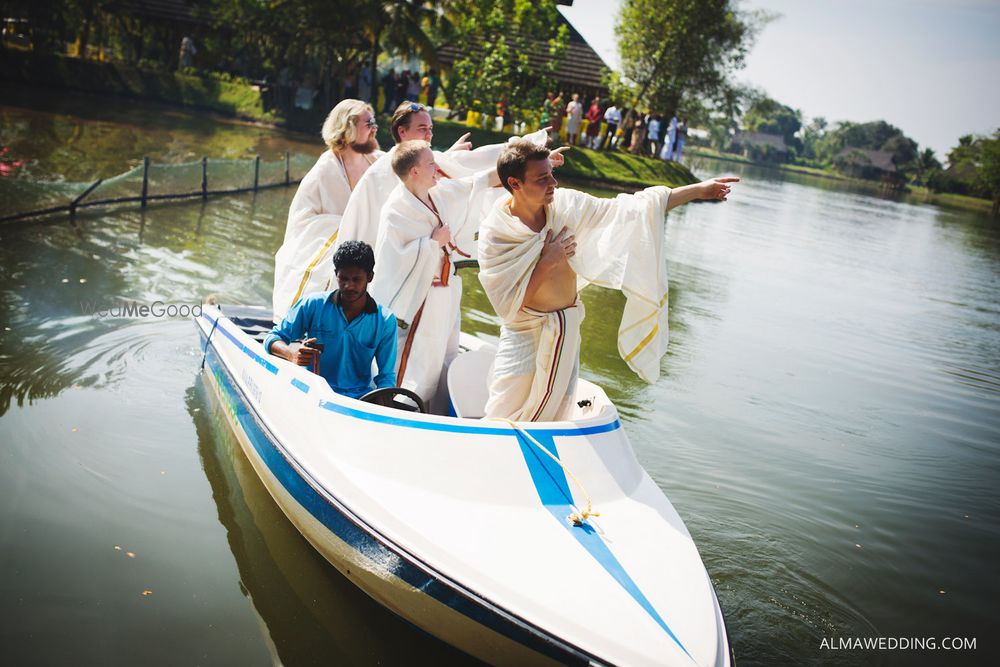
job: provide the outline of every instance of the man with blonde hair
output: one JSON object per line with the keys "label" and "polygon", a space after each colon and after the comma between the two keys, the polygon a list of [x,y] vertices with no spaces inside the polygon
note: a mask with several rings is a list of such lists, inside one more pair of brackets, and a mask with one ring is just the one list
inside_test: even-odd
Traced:
{"label": "man with blonde hair", "polygon": [[577,293],[589,283],[624,292],[626,301],[618,332],[618,349],[624,361],[647,382],[655,382],[667,343],[667,274],[663,248],[665,215],[669,209],[696,199],[725,201],[736,178],[718,178],[673,189],[658,186],[608,200],[565,188],[557,189],[547,148],[520,142],[505,148],[497,164],[498,177],[511,196],[501,199],[480,226],[478,244],[479,278],[502,323],[485,417],[529,421],[552,421],[574,418],[583,304]]}
{"label": "man with blonde hair", "polygon": [[327,266],[332,266],[331,259],[338,230],[351,193],[368,169],[382,154],[376,139],[377,125],[372,107],[356,99],[345,99],[338,103],[328,115],[322,128],[322,136],[328,148],[302,180],[290,206],[283,244],[275,256],[275,273],[272,303],[274,320],[278,322],[302,295],[325,290],[331,276]]}

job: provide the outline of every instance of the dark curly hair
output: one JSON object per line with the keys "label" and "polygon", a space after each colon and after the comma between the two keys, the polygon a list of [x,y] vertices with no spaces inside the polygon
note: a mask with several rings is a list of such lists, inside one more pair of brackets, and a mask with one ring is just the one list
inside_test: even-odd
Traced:
{"label": "dark curly hair", "polygon": [[373,250],[370,245],[362,241],[351,240],[345,242],[339,246],[334,255],[333,260],[335,271],[350,267],[358,267],[369,273],[373,272],[375,262]]}

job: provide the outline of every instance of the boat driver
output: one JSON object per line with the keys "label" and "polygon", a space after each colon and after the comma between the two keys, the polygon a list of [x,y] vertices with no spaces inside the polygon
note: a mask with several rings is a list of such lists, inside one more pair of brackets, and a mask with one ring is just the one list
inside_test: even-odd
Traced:
{"label": "boat driver", "polygon": [[358,399],[373,388],[372,361],[376,362],[378,372],[374,377],[374,388],[394,387],[396,383],[396,318],[389,310],[378,305],[368,293],[368,285],[374,277],[374,254],[370,245],[360,241],[350,241],[341,245],[334,254],[333,261],[338,290],[308,294],[299,299],[265,339],[264,347],[269,353],[301,366],[309,367],[324,378],[335,392]]}

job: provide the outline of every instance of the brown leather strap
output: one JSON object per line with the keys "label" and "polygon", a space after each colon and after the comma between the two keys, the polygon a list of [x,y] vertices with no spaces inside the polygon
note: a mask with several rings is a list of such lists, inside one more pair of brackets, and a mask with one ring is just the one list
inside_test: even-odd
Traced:
{"label": "brown leather strap", "polygon": [[432,282],[432,287],[447,287],[449,284],[449,279],[451,271],[451,264],[449,252],[444,248],[442,248],[442,262],[439,275]]}
{"label": "brown leather strap", "polygon": [[422,314],[426,300],[421,305],[414,316],[409,328],[406,341],[405,341],[401,357],[399,369],[397,373],[397,386],[401,388],[407,365],[415,334],[421,319]]}

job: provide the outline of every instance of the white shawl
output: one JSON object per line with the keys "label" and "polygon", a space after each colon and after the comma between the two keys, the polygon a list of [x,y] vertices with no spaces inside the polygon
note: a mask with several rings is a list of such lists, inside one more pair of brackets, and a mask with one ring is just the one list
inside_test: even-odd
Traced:
{"label": "white shawl", "polygon": [[[283,243],[275,255],[275,269],[272,302],[274,319],[280,321],[297,299],[306,294],[324,290],[330,274],[323,265],[331,262],[333,247],[341,220],[351,194],[350,184],[340,159],[331,150],[326,150],[302,180],[291,203]],[[382,155],[380,151],[372,155],[377,160]]]}
{"label": "white shawl", "polygon": [[[378,238],[375,245],[376,262],[375,277],[369,291],[378,304],[393,311],[398,319],[410,323],[425,298],[434,278],[441,269],[443,252],[438,243],[429,237],[439,224],[437,216],[400,182],[382,207]],[[452,244],[468,255],[473,248],[475,233],[480,217],[470,213],[477,209],[475,203],[496,189],[489,187],[490,170],[472,177],[459,179],[442,179],[429,193],[444,224],[449,225],[453,237]],[[456,251],[451,251],[451,262],[463,259]]]}
{"label": "white shawl", "polygon": [[494,308],[506,324],[518,323],[529,279],[541,252],[546,229],[556,233],[565,226],[576,237],[577,251],[569,263],[577,275],[577,291],[590,283],[622,291],[627,298],[618,333],[618,350],[624,361],[648,383],[659,378],[660,360],[666,351],[668,337],[666,260],[663,247],[665,215],[670,188],[657,186],[629,195],[622,194],[613,199],[602,199],[575,190],[557,188],[552,205],[546,206],[546,225],[540,233],[534,232],[510,212],[510,197],[500,200],[480,227],[478,250],[480,267],[479,278]]}
{"label": "white shawl", "polygon": [[[356,186],[344,213],[336,245],[348,240],[361,240],[374,247],[377,241],[381,209],[400,181],[393,171],[391,165],[395,146],[369,169]],[[449,178],[464,178],[485,170],[495,169],[498,158],[506,144],[500,143],[480,147],[473,151],[434,152],[435,161],[442,172]],[[523,138],[544,146],[547,141],[547,133],[540,130]],[[512,137],[510,141],[519,137]]]}

